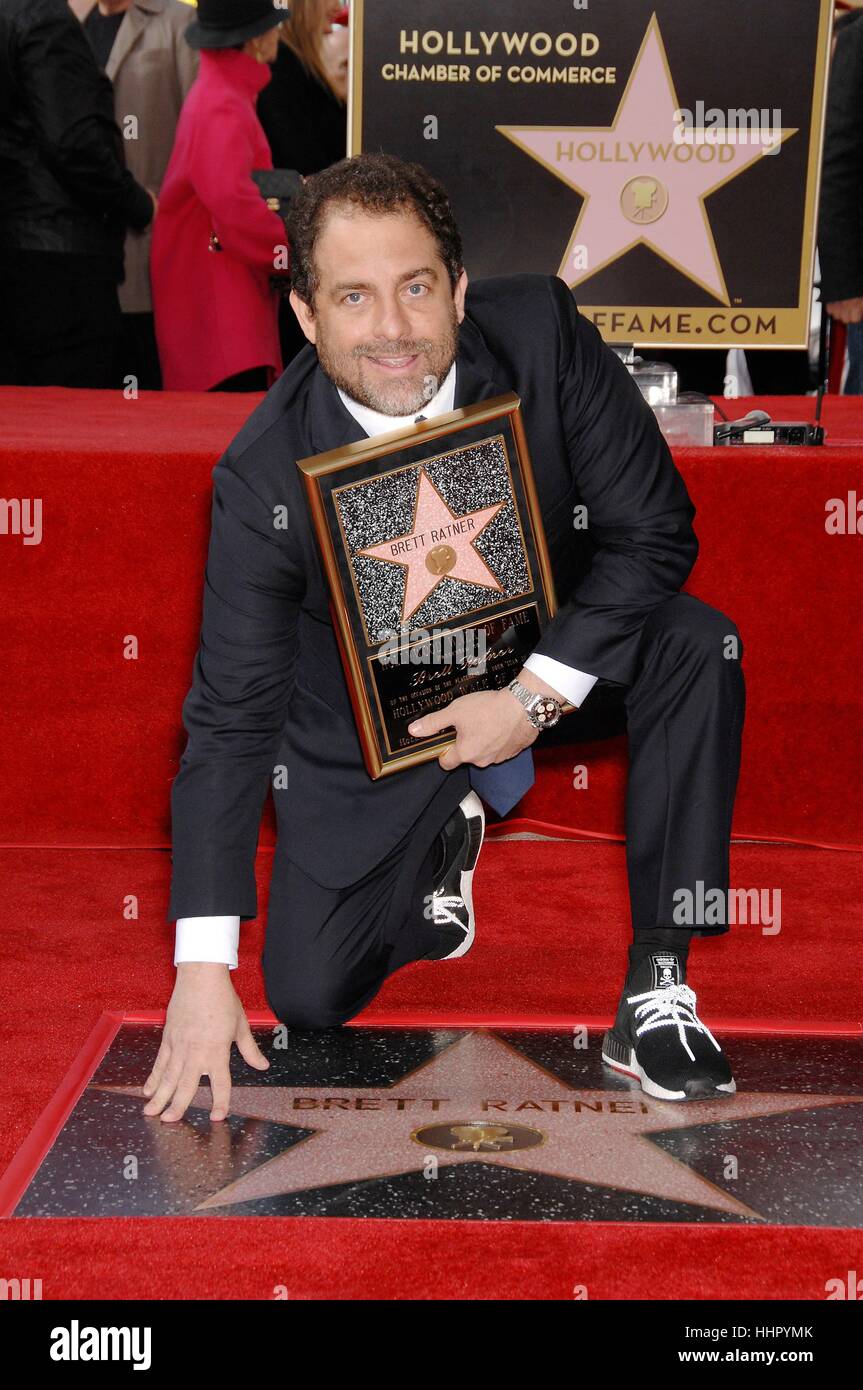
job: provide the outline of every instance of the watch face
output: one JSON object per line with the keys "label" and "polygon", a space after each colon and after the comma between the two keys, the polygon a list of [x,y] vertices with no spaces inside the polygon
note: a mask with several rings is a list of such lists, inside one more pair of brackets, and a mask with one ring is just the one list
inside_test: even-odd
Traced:
{"label": "watch face", "polygon": [[549,727],[556,723],[561,715],[557,702],[548,697],[544,697],[534,706],[533,713],[535,722],[539,728]]}

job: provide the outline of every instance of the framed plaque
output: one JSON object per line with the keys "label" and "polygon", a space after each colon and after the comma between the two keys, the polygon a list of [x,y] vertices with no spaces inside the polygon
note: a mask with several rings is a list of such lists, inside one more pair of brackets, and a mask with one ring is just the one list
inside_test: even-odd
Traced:
{"label": "framed plaque", "polygon": [[374,779],[437,757],[452,740],[452,729],[420,740],[407,733],[409,723],[472,691],[502,688],[519,672],[557,605],[518,395],[509,393],[388,433],[299,461],[329,588],[333,619],[367,770]]}

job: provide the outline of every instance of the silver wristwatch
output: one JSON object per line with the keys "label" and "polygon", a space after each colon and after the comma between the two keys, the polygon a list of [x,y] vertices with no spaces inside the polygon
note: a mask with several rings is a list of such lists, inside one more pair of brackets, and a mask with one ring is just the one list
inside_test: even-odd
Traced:
{"label": "silver wristwatch", "polygon": [[529,720],[534,727],[541,731],[555,725],[561,717],[561,703],[555,698],[532,691],[515,679],[507,687],[523,707]]}

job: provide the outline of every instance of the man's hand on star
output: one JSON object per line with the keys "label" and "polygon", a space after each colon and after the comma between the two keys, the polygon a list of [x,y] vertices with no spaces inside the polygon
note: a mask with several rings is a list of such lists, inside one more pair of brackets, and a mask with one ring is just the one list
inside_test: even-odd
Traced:
{"label": "man's hand on star", "polygon": [[[417,737],[429,737],[449,727],[456,728],[456,740],[439,756],[439,765],[445,770],[452,770],[463,764],[483,767],[507,761],[535,742],[539,732],[531,723],[523,707],[511,692],[505,688],[498,691],[477,692],[459,697],[437,711],[411,723],[408,732]],[[519,682],[529,689],[564,702],[564,697],[528,670],[524,669],[518,675]]]}

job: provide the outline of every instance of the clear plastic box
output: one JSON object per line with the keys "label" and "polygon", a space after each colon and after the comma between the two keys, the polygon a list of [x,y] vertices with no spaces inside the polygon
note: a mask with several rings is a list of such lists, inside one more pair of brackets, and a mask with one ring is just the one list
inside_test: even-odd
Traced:
{"label": "clear plastic box", "polygon": [[675,402],[654,406],[654,411],[664,436],[669,445],[684,446],[713,446],[714,406],[709,402]]}

